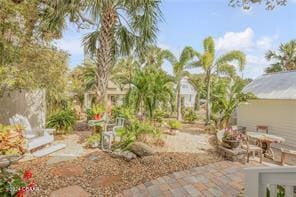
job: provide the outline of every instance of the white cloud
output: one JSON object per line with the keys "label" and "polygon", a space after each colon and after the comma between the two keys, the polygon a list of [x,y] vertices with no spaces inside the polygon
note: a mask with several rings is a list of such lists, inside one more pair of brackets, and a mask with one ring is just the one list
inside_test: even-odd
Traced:
{"label": "white cloud", "polygon": [[254,43],[253,44],[254,30],[253,32],[252,28],[248,27],[242,32],[226,32],[223,37],[221,37],[217,39],[215,39],[216,45],[217,50],[220,51],[239,50],[248,50],[252,48]]}
{"label": "white cloud", "polygon": [[264,50],[268,50],[272,48],[272,45],[273,39],[274,38],[265,36],[256,41],[256,45],[259,49]]}
{"label": "white cloud", "polygon": [[247,54],[247,58],[246,56],[247,61],[245,69],[243,73],[245,77],[255,78],[263,74],[265,69],[270,63],[265,59],[265,55],[266,51],[273,48],[273,44],[276,39],[278,39],[278,35],[268,36],[263,36],[257,39],[256,38],[254,30],[248,26],[244,31],[240,32],[227,32],[221,37],[215,39],[216,46],[218,53],[223,53],[232,50],[240,50]]}
{"label": "white cloud", "polygon": [[265,53],[260,53],[262,54],[252,55],[247,55],[246,57],[247,61],[246,66],[244,71],[244,75],[249,78],[255,78],[263,74],[265,69],[270,63],[265,59],[264,54]]}

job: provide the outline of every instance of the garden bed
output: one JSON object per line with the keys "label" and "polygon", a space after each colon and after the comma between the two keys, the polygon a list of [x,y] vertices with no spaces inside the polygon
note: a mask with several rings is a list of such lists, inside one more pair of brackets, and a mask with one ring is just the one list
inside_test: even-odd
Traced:
{"label": "garden bed", "polygon": [[32,192],[32,196],[48,196],[51,192],[67,186],[75,185],[79,185],[86,191],[90,193],[94,196],[112,196],[124,190],[136,185],[176,171],[180,171],[194,167],[201,166],[222,160],[215,152],[199,153],[160,153],[155,155],[142,158],[138,158],[129,162],[123,160],[118,158],[112,158],[109,154],[99,151],[97,151],[88,155],[71,161],[67,161],[49,165],[47,163],[48,158],[43,158],[21,163],[15,166],[17,169],[31,169],[33,173],[33,176],[40,190]]}

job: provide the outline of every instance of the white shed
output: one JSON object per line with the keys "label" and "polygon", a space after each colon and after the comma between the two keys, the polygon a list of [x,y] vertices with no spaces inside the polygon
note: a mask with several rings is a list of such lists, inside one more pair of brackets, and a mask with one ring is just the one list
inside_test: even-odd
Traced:
{"label": "white shed", "polygon": [[238,125],[247,127],[247,130],[251,131],[255,131],[257,125],[265,125],[269,127],[269,133],[277,135],[286,139],[285,145],[296,147],[296,71],[291,72],[284,72],[264,75],[256,79],[245,87],[243,91],[246,93],[249,92],[253,93],[258,99],[253,99],[239,105],[237,116]]}

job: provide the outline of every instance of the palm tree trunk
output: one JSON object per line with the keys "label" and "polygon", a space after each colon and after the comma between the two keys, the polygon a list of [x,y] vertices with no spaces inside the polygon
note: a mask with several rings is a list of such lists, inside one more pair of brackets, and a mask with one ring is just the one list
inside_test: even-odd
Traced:
{"label": "palm tree trunk", "polygon": [[97,94],[98,100],[99,102],[103,102],[107,101],[107,87],[111,68],[112,68],[113,53],[112,52],[114,39],[113,35],[114,31],[114,27],[116,23],[117,18],[117,14],[115,10],[111,8],[107,7],[106,8],[102,14],[99,41],[99,47],[97,51],[97,71],[96,75],[97,85]]}
{"label": "palm tree trunk", "polygon": [[211,106],[210,101],[211,103],[210,99],[211,91],[211,75],[210,71],[207,71],[207,97],[206,101],[207,99],[206,108],[206,124],[209,124],[211,119]]}
{"label": "palm tree trunk", "polygon": [[180,95],[181,85],[179,80],[177,87],[177,118],[178,120],[182,120],[181,105],[181,93]]}

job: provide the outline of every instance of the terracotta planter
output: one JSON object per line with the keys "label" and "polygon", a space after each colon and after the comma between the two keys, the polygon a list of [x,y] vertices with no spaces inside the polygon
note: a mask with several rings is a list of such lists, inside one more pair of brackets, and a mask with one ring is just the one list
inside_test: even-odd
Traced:
{"label": "terracotta planter", "polygon": [[101,119],[101,115],[100,114],[96,114],[95,116],[95,120],[100,120]]}

